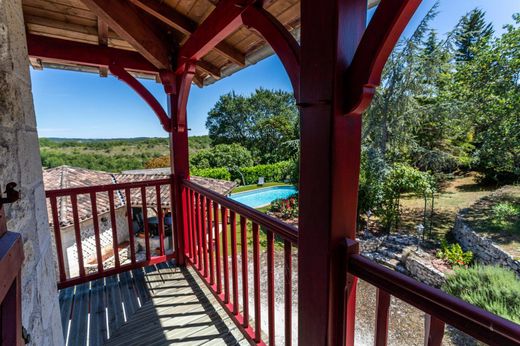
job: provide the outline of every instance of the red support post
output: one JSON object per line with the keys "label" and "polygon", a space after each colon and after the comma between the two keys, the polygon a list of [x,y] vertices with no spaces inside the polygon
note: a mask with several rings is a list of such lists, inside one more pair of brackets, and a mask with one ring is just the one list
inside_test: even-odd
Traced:
{"label": "red support post", "polygon": [[[355,239],[359,160],[361,145],[360,138],[361,125],[360,116],[346,116],[342,111],[343,99],[350,96],[343,93],[342,78],[347,70],[365,28],[367,8],[366,0],[325,0],[321,1],[302,1],[302,8],[300,97],[301,121],[300,202],[299,237],[299,339],[310,345],[344,345],[343,335],[345,314],[342,304],[345,286],[341,287],[344,282],[342,278],[345,274],[341,245],[345,237]],[[354,317],[353,304],[348,304],[347,320],[352,321]],[[353,343],[353,329],[348,329],[348,344]],[[352,285],[351,295],[355,295],[355,285]]]}
{"label": "red support post", "polygon": [[173,187],[172,195],[174,200],[175,218],[175,236],[177,240],[177,264],[182,265],[186,265],[185,257],[189,246],[188,239],[188,215],[187,211],[188,205],[188,190],[184,187],[182,183],[184,179],[189,179],[188,131],[186,117],[186,110],[188,97],[192,79],[195,73],[195,64],[191,62],[185,65],[185,69],[179,75],[175,75],[171,72],[163,72],[161,76],[165,90],[168,96],[168,109],[172,123],[170,137],[170,146],[171,168]]}

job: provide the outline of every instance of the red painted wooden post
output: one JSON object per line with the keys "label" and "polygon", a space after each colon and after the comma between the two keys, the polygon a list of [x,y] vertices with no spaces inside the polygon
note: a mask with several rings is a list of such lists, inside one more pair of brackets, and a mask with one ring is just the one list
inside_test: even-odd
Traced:
{"label": "red painted wooden post", "polygon": [[292,255],[291,250],[292,246],[290,241],[284,240],[284,284],[285,306],[284,305],[285,313],[285,346],[291,346],[292,342]]}
{"label": "red painted wooden post", "polygon": [[[365,28],[367,7],[367,0],[332,0],[314,1],[302,1],[301,20],[301,67],[300,84],[301,134],[299,246],[299,339],[311,345],[342,345],[345,313],[342,305],[344,290],[341,270],[344,259],[341,255],[341,245],[344,237],[355,238],[360,143],[360,116],[345,116],[342,111],[342,104],[349,95],[342,92],[342,80]],[[353,320],[355,311],[348,309],[348,321]],[[353,343],[353,329],[348,329],[349,343]]]}
{"label": "red painted wooden post", "polygon": [[201,229],[202,247],[203,263],[203,267],[204,277],[207,278],[208,276],[208,254],[207,237],[208,237],[206,217],[207,217],[206,208],[206,198],[205,196],[201,196],[201,201],[200,199],[201,207]]}
{"label": "red painted wooden post", "polygon": [[209,267],[210,285],[213,285],[215,283],[214,272],[214,263],[213,248],[214,244],[213,243],[212,210],[211,200],[208,197],[207,202],[208,230],[208,245],[209,263]]}
{"label": "red painted wooden post", "polygon": [[228,254],[228,213],[227,208],[221,207],[222,231],[222,242],[223,254],[222,259],[223,263],[222,263],[224,275],[224,304],[228,304],[230,300],[229,274],[229,270],[228,261],[229,261]]}
{"label": "red painted wooden post", "polygon": [[110,210],[110,215],[112,234],[112,242],[115,261],[115,266],[117,269],[120,265],[119,251],[118,244],[117,229],[117,225],[115,212],[114,195],[114,191],[109,189],[108,193]]}
{"label": "red painted wooden post", "polygon": [[56,247],[56,251],[58,259],[58,263],[60,280],[58,281],[66,281],[66,275],[64,263],[62,242],[61,239],[61,234],[59,218],[58,214],[57,199],[56,197],[51,197],[50,200],[52,213],[54,234],[55,238]]}
{"label": "red painted wooden post", "polygon": [[273,231],[267,230],[267,269],[268,299],[268,322],[269,346],[275,346],[275,308],[274,285],[274,236]]}
{"label": "red painted wooden post", "polygon": [[233,312],[235,315],[239,313],[238,296],[238,288],[237,259],[237,255],[236,222],[236,215],[234,211],[230,211],[231,235],[231,252],[232,270],[233,292]]}
{"label": "red painted wooden post", "polygon": [[145,244],[145,248],[146,260],[148,261],[151,259],[150,240],[149,228],[148,219],[147,204],[146,195],[146,189],[145,187],[141,187],[140,191],[142,204],[142,209],[144,224]]}
{"label": "red painted wooden post", "polygon": [[132,265],[136,263],[135,246],[135,236],[133,228],[132,208],[131,205],[131,192],[130,188],[126,188],[125,190],[126,208],[127,219],[129,235],[130,251]]}
{"label": "red painted wooden post", "polygon": [[97,208],[97,198],[95,192],[91,192],[90,197],[92,212],[92,217],[94,230],[96,249],[96,257],[98,270],[99,274],[103,272],[103,260],[101,251],[100,232],[98,215]]}
{"label": "red painted wooden post", "polygon": [[160,185],[156,185],[155,189],[156,195],[157,214],[158,222],[158,230],[160,242],[160,255],[163,256],[165,255],[164,236],[164,223],[162,206],[161,197],[161,192]]}
{"label": "red painted wooden post", "polygon": [[241,242],[241,250],[242,272],[242,287],[243,309],[243,326],[248,328],[249,324],[249,309],[248,286],[248,263],[247,240],[247,219],[241,215],[240,218]]}
{"label": "red painted wooden post", "polygon": [[425,346],[441,346],[445,328],[445,323],[441,320],[435,317],[425,313]]}
{"label": "red painted wooden post", "polygon": [[72,207],[74,228],[76,244],[78,258],[79,272],[81,277],[85,277],[85,270],[83,257],[82,244],[80,225],[77,202],[77,195],[75,194],[70,195]]}
{"label": "red painted wooden post", "polygon": [[215,229],[215,242],[216,258],[215,260],[216,264],[217,294],[220,294],[222,290],[222,284],[221,261],[221,245],[220,241],[221,235],[220,235],[219,212],[219,206],[217,202],[213,202],[213,210]]}
{"label": "red painted wooden post", "polygon": [[376,316],[375,331],[375,335],[374,346],[387,346],[388,334],[389,310],[391,297],[389,293],[380,288],[377,288],[376,293]]}
{"label": "red painted wooden post", "polygon": [[196,215],[197,231],[198,253],[198,271],[202,270],[203,266],[203,261],[202,230],[202,220],[201,205],[202,201],[200,193],[196,193]]}
{"label": "red painted wooden post", "polygon": [[253,251],[254,289],[254,296],[255,318],[255,340],[257,343],[261,341],[261,306],[260,283],[260,257],[259,234],[259,226],[257,223],[253,223],[252,227],[253,237]]}
{"label": "red painted wooden post", "polygon": [[189,199],[190,221],[191,243],[191,258],[193,263],[197,264],[197,246],[196,248],[197,241],[196,224],[195,211],[195,207],[194,192],[190,188],[189,193]]}

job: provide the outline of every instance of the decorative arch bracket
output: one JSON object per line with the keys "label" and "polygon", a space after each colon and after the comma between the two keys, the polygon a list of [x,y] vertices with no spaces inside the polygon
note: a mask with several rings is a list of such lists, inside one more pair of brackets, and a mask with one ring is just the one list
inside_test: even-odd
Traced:
{"label": "decorative arch bracket", "polygon": [[382,71],[387,60],[402,33],[420,4],[422,0],[397,0],[389,1],[387,0],[380,3],[362,37],[352,61],[347,71],[345,78],[345,92],[349,93],[351,97],[344,97],[348,101],[344,105],[344,114],[361,114],[369,106],[375,92],[376,87],[380,85]]}
{"label": "decorative arch bracket", "polygon": [[171,120],[164,109],[154,96],[134,77],[129,73],[120,65],[116,61],[112,61],[108,67],[110,72],[120,80],[124,82],[138,94],[152,109],[158,118],[164,130],[171,133],[172,128],[171,124]]}
{"label": "decorative arch bracket", "polygon": [[262,7],[258,6],[249,6],[242,14],[242,18],[243,24],[259,32],[271,46],[282,62],[286,71],[289,75],[296,99],[299,100],[300,70],[300,47],[297,41],[292,35],[278,20]]}

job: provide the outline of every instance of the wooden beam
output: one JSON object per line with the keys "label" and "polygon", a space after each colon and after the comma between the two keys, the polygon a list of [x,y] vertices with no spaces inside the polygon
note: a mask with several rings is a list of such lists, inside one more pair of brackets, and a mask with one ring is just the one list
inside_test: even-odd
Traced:
{"label": "wooden beam", "polygon": [[[170,6],[163,2],[159,2],[155,0],[129,0],[135,5],[169,26],[177,30],[186,35],[190,35],[196,31],[198,24],[194,21],[180,13]],[[242,67],[245,66],[245,55],[235,48],[225,42],[221,42],[214,47],[216,51],[234,63]]]}
{"label": "wooden beam", "polygon": [[254,3],[254,0],[221,0],[213,11],[196,30],[189,38],[180,50],[176,72],[179,73],[184,70],[184,66],[188,61],[198,60],[206,54],[224,39],[242,25],[241,13]]}
{"label": "wooden beam", "polygon": [[137,52],[114,48],[95,45],[31,34],[27,34],[27,44],[29,57],[32,59],[40,59],[44,62],[64,63],[98,67],[107,67],[115,60],[127,70],[154,75],[158,74],[158,69]]}
{"label": "wooden beam", "polygon": [[[98,17],[97,19],[98,41],[99,45],[103,47],[108,47],[108,25]],[[99,71],[100,76],[103,77],[107,77],[108,75],[108,68],[104,66],[100,66]]]}
{"label": "wooden beam", "polygon": [[140,16],[134,6],[123,0],[113,0],[109,1],[101,0],[82,0],[83,3],[121,37],[129,43],[150,62],[159,69],[168,69],[170,66],[170,48],[163,39],[158,28],[154,27]]}
{"label": "wooden beam", "polygon": [[209,74],[216,79],[220,79],[221,78],[221,74],[220,69],[219,69],[213,65],[203,60],[199,60],[198,62],[197,60],[197,65],[200,69]]}

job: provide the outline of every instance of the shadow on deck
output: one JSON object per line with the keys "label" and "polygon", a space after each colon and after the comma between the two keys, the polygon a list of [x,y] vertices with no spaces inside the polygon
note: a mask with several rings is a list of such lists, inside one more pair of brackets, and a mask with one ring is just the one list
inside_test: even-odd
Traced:
{"label": "shadow on deck", "polygon": [[171,344],[202,345],[227,345],[248,344],[232,321],[193,271],[189,268],[174,267],[170,262],[131,271],[68,288],[60,291],[60,303],[62,322],[66,344],[74,346],[87,345],[167,345]]}

